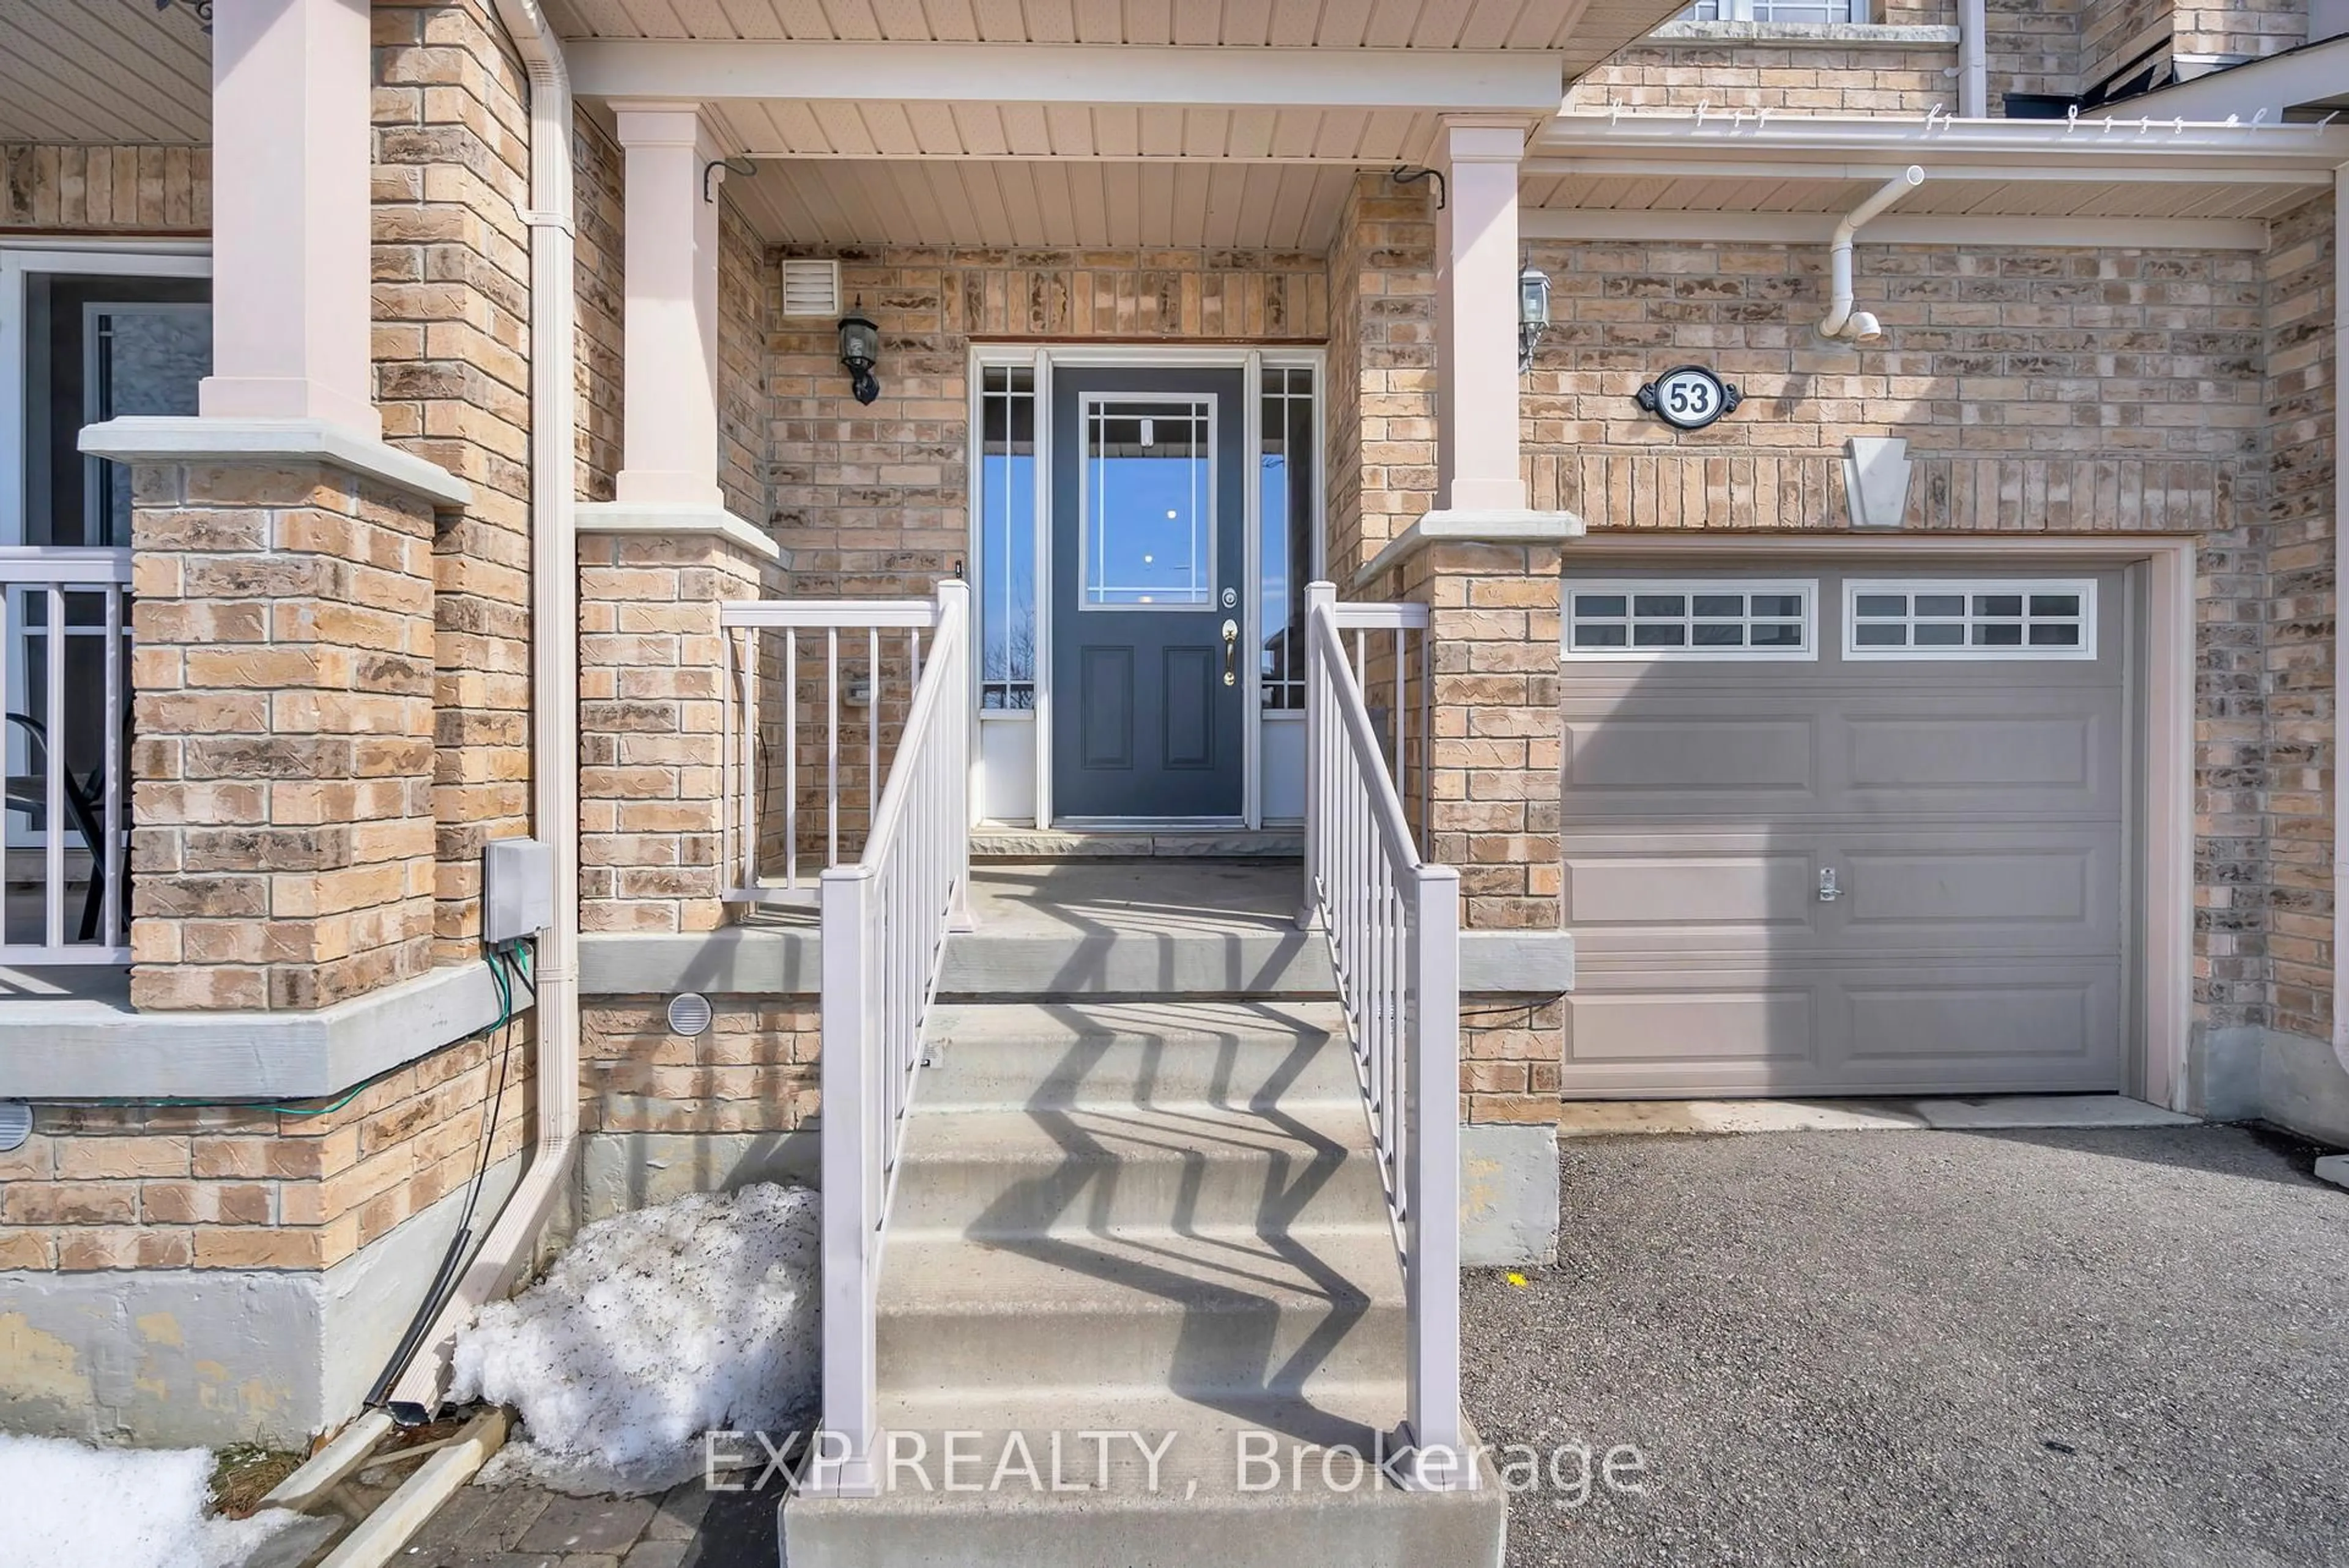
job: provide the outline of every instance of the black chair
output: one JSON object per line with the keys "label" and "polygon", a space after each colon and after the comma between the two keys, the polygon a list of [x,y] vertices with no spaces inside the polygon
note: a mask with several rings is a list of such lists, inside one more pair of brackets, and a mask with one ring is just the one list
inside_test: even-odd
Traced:
{"label": "black chair", "polygon": [[[82,779],[66,769],[62,781],[67,815],[92,853],[92,869],[81,919],[78,940],[95,941],[103,908],[108,861],[103,820],[103,763]],[[5,720],[21,727],[29,738],[30,774],[9,774],[5,780],[5,810],[24,811],[36,823],[47,811],[47,735],[41,722],[25,714],[8,712]]]}

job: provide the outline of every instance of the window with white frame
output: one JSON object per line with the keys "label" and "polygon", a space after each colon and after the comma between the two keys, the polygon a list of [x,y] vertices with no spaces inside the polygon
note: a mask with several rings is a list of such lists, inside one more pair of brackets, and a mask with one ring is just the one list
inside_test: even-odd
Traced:
{"label": "window with white frame", "polygon": [[1664,579],[1609,579],[1568,582],[1563,653],[1568,659],[1815,659],[1816,582]]}
{"label": "window with white frame", "polygon": [[2095,584],[2093,580],[2024,580],[1886,579],[1846,582],[1844,656],[1854,659],[2090,659],[2095,656]]}
{"label": "window with white frame", "polygon": [[1868,0],[1700,0],[1686,12],[1683,19],[1694,21],[1734,21],[1785,25],[1865,24],[1872,20]]}

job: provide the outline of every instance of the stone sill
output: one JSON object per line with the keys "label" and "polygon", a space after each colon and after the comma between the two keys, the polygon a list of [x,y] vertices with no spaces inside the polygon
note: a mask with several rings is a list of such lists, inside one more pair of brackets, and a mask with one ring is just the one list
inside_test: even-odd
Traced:
{"label": "stone sill", "polygon": [[726,541],[748,555],[789,570],[792,564],[788,552],[766,532],[721,507],[614,502],[578,502],[574,504],[575,531],[582,535],[646,535],[661,538],[708,537]]}
{"label": "stone sill", "polygon": [[[492,1026],[500,1016],[497,990],[485,960],[449,967],[312,1011],[137,1012],[121,995],[0,998],[0,1099],[57,1100],[116,1099],[297,1100],[336,1094]],[[516,997],[517,1011],[529,1008],[527,991]]]}
{"label": "stone sill", "polygon": [[339,468],[424,499],[441,511],[460,511],[471,502],[471,485],[440,466],[355,428],[319,420],[246,418],[126,416],[82,428],[78,446],[86,454],[125,463],[215,463],[236,461],[279,464],[318,463]]}
{"label": "stone sill", "polygon": [[1957,46],[1961,38],[1956,26],[1858,24],[1807,24],[1726,21],[1676,21],[1661,25],[1634,44],[1729,44],[1794,48],[1837,45],[1868,47]]}

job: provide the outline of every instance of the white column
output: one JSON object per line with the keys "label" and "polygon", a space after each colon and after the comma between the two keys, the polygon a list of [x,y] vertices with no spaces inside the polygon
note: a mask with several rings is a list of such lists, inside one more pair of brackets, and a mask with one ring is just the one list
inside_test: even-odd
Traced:
{"label": "white column", "polygon": [[207,418],[322,419],[379,438],[370,367],[370,29],[367,0],[217,0],[213,18],[213,369],[199,387],[199,408]]}
{"label": "white column", "polygon": [[[704,170],[717,155],[701,130],[697,107],[689,104],[617,105],[616,126],[626,161],[623,466],[616,480],[616,499],[622,506],[721,507],[722,494],[718,482],[719,425],[717,409],[719,208],[704,197]],[[710,171],[712,198],[723,169]]]}
{"label": "white column", "polygon": [[1526,136],[1522,121],[1448,115],[1438,142],[1438,165],[1445,178],[1444,204],[1438,215],[1439,508],[1452,512],[1525,510],[1528,496],[1519,469],[1516,277],[1519,270],[1517,211],[1519,168]]}

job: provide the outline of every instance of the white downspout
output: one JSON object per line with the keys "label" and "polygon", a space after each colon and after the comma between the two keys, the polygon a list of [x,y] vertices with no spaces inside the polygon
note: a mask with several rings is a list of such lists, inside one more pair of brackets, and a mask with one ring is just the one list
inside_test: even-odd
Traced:
{"label": "white downspout", "polygon": [[[1819,335],[1830,338],[1843,337],[1854,321],[1853,243],[1857,230],[1925,181],[1923,169],[1912,164],[1844,216],[1836,225],[1831,242],[1831,301],[1828,314],[1818,325]],[[1857,335],[1865,341],[1873,338],[1874,318],[1861,312],[1861,327]]]}
{"label": "white downspout", "polygon": [[574,512],[574,303],[571,89],[558,39],[534,0],[493,0],[499,15],[523,56],[530,78],[531,190],[531,381],[532,646],[533,814],[538,833],[553,849],[553,923],[539,938],[535,967],[536,1143],[525,1173],[388,1399],[393,1416],[408,1423],[431,1418],[445,1397],[454,1336],[481,1303],[505,1295],[525,1263],[569,1176],[579,1119],[577,553]]}
{"label": "white downspout", "polygon": [[2342,165],[2334,173],[2333,325],[2333,356],[2331,372],[2334,389],[2333,443],[2334,490],[2335,628],[2333,664],[2333,797],[2332,802],[2333,873],[2332,1041],[2334,1054],[2344,1070],[2349,1070],[2349,1011],[2343,999],[2349,995],[2349,837],[2344,837],[2343,823],[2349,819],[2349,767],[2344,767],[2344,746],[2349,744],[2349,730],[2344,730],[2343,693],[2349,690],[2349,640],[2339,628],[2344,584],[2349,584],[2349,530],[2343,525],[2349,513],[2349,397],[2343,396],[2341,379],[2344,365],[2349,365],[2349,244],[2344,244],[2344,210],[2349,207],[2349,165]]}
{"label": "white downspout", "polygon": [[1960,0],[1959,19],[1961,57],[1959,77],[1959,117],[1972,119],[1987,118],[1986,0]]}

